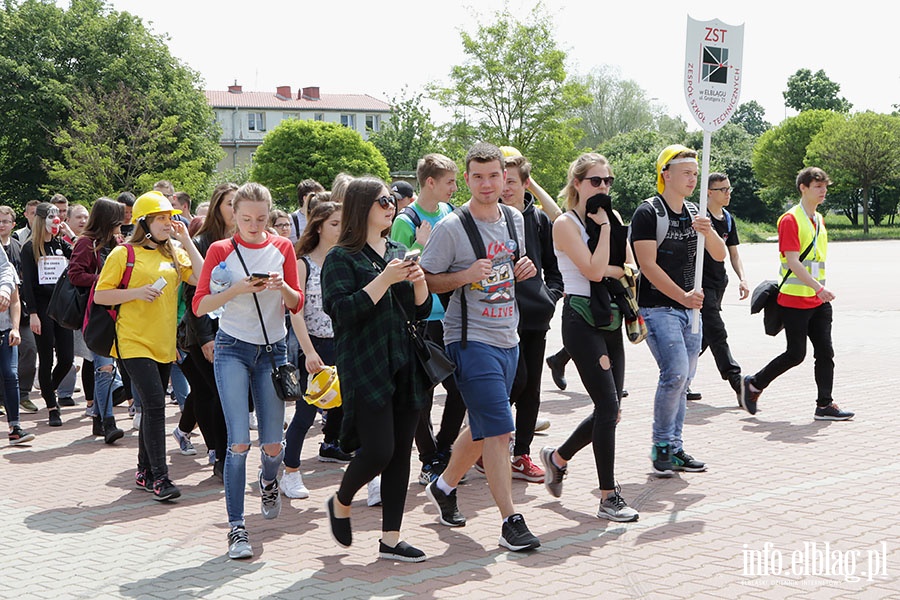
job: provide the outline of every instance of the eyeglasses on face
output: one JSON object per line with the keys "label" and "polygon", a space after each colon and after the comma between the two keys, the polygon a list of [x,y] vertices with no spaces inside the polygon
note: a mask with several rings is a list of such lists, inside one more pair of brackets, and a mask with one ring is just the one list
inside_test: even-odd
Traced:
{"label": "eyeglasses on face", "polygon": [[582,178],[582,181],[588,180],[594,188],[597,188],[604,184],[608,186],[612,186],[615,178],[613,176],[603,177],[595,176],[593,177],[588,177]]}
{"label": "eyeglasses on face", "polygon": [[381,208],[385,209],[391,206],[396,206],[396,199],[392,196],[381,196],[374,201],[379,204]]}
{"label": "eyeglasses on face", "polygon": [[280,228],[278,229],[285,228],[289,228],[291,225],[290,221],[285,223],[275,223],[274,226],[276,228]]}
{"label": "eyeglasses on face", "polygon": [[734,189],[733,186],[729,187],[711,188],[710,187],[710,191],[719,192],[731,193]]}

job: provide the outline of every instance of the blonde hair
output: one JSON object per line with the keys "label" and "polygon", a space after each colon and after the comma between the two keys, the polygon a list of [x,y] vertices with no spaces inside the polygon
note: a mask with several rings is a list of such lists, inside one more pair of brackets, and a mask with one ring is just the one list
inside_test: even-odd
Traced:
{"label": "blonde hair", "polygon": [[613,175],[612,169],[606,157],[600,154],[591,152],[592,153],[584,153],[572,162],[568,170],[568,175],[567,184],[560,193],[566,197],[567,210],[572,210],[579,204],[580,200],[577,189],[575,187],[575,182],[583,180],[590,169],[596,165],[605,166],[609,171],[609,176]]}

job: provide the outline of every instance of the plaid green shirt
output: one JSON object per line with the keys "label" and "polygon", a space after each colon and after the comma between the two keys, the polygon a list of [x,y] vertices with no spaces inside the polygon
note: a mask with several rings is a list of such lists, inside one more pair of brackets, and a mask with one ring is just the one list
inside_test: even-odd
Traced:
{"label": "plaid green shirt", "polygon": [[430,293],[424,305],[415,306],[413,285],[406,281],[394,284],[377,304],[373,304],[371,297],[363,290],[384,268],[391,257],[404,254],[405,246],[389,241],[384,258],[367,245],[360,252],[352,253],[340,246],[330,250],[324,262],[321,276],[324,311],[332,318],[335,344],[336,365],[340,380],[344,422],[341,437],[345,438],[344,431],[353,424],[355,411],[366,406],[382,407],[393,400],[397,408],[419,409],[425,404],[430,383],[418,365],[402,312],[395,304],[400,301],[409,318],[420,320],[428,317],[432,304]]}

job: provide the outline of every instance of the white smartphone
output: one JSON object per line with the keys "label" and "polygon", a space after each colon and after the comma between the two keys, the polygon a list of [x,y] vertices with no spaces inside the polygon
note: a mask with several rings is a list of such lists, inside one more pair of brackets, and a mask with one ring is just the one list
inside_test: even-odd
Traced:
{"label": "white smartphone", "polygon": [[166,286],[167,282],[164,277],[160,276],[152,285],[153,288],[161,292]]}

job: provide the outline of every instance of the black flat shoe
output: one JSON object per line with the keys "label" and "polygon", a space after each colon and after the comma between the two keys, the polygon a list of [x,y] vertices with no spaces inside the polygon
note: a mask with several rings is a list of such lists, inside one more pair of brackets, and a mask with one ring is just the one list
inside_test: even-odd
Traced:
{"label": "black flat shoe", "polygon": [[405,562],[412,562],[414,563],[426,561],[426,556],[424,552],[410,545],[404,541],[400,541],[395,547],[391,547],[383,543],[383,541],[379,540],[379,557],[390,560]]}
{"label": "black flat shoe", "polygon": [[350,547],[352,543],[352,534],[350,518],[339,518],[334,515],[334,496],[332,496],[326,501],[325,506],[329,519],[331,534],[335,541],[342,547]]}

